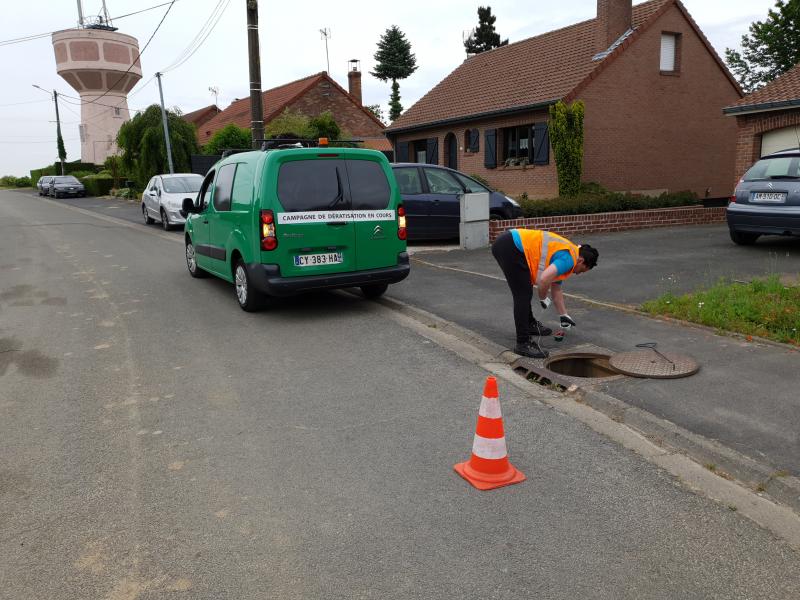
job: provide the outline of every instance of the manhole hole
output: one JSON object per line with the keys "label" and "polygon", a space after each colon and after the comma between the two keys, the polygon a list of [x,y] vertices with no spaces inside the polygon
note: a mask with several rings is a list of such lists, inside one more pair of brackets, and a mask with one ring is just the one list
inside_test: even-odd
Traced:
{"label": "manhole hole", "polygon": [[545,361],[544,366],[552,372],[571,377],[584,378],[602,378],[618,376],[620,374],[612,368],[609,363],[610,355],[591,353],[569,353],[555,356]]}
{"label": "manhole hole", "polygon": [[669,352],[655,351],[651,350],[632,351],[615,354],[611,356],[608,363],[612,369],[625,375],[644,378],[678,378],[690,376],[698,372],[700,368],[699,364],[690,357]]}

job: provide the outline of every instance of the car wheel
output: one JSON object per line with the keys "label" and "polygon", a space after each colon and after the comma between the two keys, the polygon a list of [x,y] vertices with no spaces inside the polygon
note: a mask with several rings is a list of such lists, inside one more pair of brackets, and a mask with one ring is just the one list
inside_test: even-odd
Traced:
{"label": "car wheel", "polygon": [[246,268],[246,266],[241,258],[236,261],[234,269],[234,280],[236,296],[240,307],[247,312],[254,312],[259,310],[264,306],[265,299],[262,293],[253,287]]}
{"label": "car wheel", "polygon": [[185,246],[185,253],[187,268],[191,276],[195,278],[206,278],[208,274],[197,265],[196,252],[193,244],[190,239],[187,239]]}
{"label": "car wheel", "polygon": [[154,223],[154,219],[151,218],[144,203],[142,205],[142,211],[145,224],[149,225]]}
{"label": "car wheel", "polygon": [[388,284],[374,284],[362,286],[361,287],[362,294],[367,298],[372,299],[377,298],[381,296],[386,292],[388,288]]}
{"label": "car wheel", "polygon": [[160,211],[162,226],[165,231],[169,231],[172,229],[172,225],[170,223],[167,215],[163,208]]}
{"label": "car wheel", "polygon": [[731,239],[733,242],[739,245],[753,245],[760,236],[759,234],[742,232],[731,229],[729,231]]}

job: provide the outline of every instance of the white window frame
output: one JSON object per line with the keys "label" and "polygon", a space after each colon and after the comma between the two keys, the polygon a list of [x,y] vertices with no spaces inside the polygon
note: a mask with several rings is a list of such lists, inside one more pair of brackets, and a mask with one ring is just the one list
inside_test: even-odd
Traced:
{"label": "white window frame", "polygon": [[669,73],[677,71],[677,66],[678,34],[662,32],[661,36],[660,57],[660,71]]}

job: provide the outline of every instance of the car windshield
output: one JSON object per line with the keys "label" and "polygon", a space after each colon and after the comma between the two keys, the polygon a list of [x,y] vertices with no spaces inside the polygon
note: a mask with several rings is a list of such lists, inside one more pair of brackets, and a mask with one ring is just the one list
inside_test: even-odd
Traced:
{"label": "car windshield", "polygon": [[748,170],[744,177],[744,181],[753,181],[773,179],[791,179],[800,178],[800,157],[796,156],[780,156],[782,157],[766,158],[760,160]]}
{"label": "car windshield", "polygon": [[55,177],[55,183],[77,184],[81,183],[73,176],[58,176],[60,177]]}
{"label": "car windshield", "polygon": [[195,193],[199,191],[203,181],[203,177],[199,175],[194,176],[163,178],[163,188],[166,193]]}

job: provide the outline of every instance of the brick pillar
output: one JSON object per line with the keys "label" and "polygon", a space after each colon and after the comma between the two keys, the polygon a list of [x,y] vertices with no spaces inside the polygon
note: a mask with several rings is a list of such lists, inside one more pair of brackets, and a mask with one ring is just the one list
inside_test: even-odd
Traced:
{"label": "brick pillar", "polygon": [[624,33],[632,27],[632,0],[597,0],[597,13],[595,37],[596,51],[601,52],[606,50]]}
{"label": "brick pillar", "polygon": [[348,75],[349,93],[355,98],[360,106],[362,103],[361,71],[356,70],[349,70]]}

